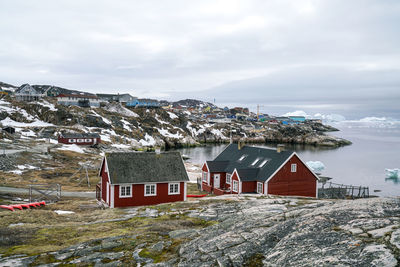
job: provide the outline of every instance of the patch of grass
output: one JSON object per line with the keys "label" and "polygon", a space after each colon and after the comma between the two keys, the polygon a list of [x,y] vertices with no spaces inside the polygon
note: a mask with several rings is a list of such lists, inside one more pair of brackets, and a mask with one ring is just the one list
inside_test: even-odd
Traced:
{"label": "patch of grass", "polygon": [[262,261],[265,259],[264,255],[260,253],[257,253],[252,256],[245,262],[243,266],[248,267],[260,267],[264,266]]}

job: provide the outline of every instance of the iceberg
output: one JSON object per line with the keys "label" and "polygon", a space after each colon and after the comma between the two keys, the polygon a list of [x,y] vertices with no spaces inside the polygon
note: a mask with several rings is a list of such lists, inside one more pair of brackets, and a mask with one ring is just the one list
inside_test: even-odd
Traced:
{"label": "iceberg", "polygon": [[385,169],[386,174],[386,178],[395,179],[399,179],[400,177],[400,169],[394,168],[396,169]]}
{"label": "iceberg", "polygon": [[315,172],[320,172],[325,169],[325,165],[320,161],[309,161],[305,163],[307,164],[306,165],[310,168]]}

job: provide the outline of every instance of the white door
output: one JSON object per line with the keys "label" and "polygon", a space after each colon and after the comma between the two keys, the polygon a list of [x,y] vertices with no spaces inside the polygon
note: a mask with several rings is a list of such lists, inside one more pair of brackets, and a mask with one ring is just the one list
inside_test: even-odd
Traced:
{"label": "white door", "polygon": [[214,174],[214,188],[220,188],[220,174]]}

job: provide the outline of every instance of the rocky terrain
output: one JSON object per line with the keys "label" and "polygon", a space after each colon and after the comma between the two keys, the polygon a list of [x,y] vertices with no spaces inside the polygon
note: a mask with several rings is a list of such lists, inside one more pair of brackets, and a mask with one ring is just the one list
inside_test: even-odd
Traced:
{"label": "rocky terrain", "polygon": [[[183,204],[166,204],[145,208],[124,209],[113,219],[82,224],[80,232],[84,235],[87,231],[84,225],[92,225],[105,230],[108,223],[115,230],[128,230],[126,234],[103,237],[93,236],[90,240],[60,249],[32,255],[25,254],[0,256],[0,266],[40,266],[57,266],[61,264],[73,264],[103,266],[124,266],[128,265],[153,266],[380,266],[398,266],[400,261],[400,198],[381,198],[353,200],[328,201],[288,198],[266,198],[247,195],[248,196],[218,198],[187,202]],[[16,234],[22,225],[10,225]],[[74,220],[65,214],[64,220]],[[189,222],[191,218],[197,220]],[[53,234],[58,234],[54,229]]]}
{"label": "rocky terrain", "polygon": [[[301,125],[273,125],[247,121],[233,121],[229,123],[212,123],[202,118],[201,114],[192,112],[187,109],[172,111],[160,108],[154,109],[140,108],[128,109],[117,103],[106,104],[99,108],[91,108],[69,107],[58,105],[54,99],[50,98],[37,102],[18,102],[9,97],[0,100],[0,123],[4,126],[11,126],[16,127],[17,133],[26,139],[49,138],[55,139],[61,131],[90,132],[96,132],[100,134],[104,143],[116,145],[120,147],[139,149],[158,146],[167,148],[197,145],[201,143],[212,143],[229,142],[230,136],[235,140],[240,140],[251,143],[262,143],[269,142],[320,145],[333,147],[350,144],[349,141],[324,134],[335,129],[316,122],[311,122]],[[193,108],[200,108],[208,103],[194,100],[177,101],[177,103],[189,105]],[[2,133],[4,138],[11,138]]]}

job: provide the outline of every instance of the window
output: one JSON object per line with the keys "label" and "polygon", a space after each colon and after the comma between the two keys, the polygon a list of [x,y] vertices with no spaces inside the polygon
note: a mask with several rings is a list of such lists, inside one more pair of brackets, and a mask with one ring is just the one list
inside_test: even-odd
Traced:
{"label": "window", "polygon": [[291,172],[296,172],[297,170],[297,164],[291,164]]}
{"label": "window", "polygon": [[259,182],[257,182],[257,193],[262,194],[263,192],[263,184]]}
{"label": "window", "polygon": [[227,172],[226,177],[226,182],[227,184],[231,184],[231,174],[228,174]]}
{"label": "window", "polygon": [[177,183],[169,183],[169,195],[179,194],[180,192],[180,187],[179,185],[181,184]]}
{"label": "window", "polygon": [[238,162],[240,162],[244,160],[247,156],[248,155],[242,155],[238,160]]}
{"label": "window", "polygon": [[85,139],[85,142],[87,143],[90,142],[88,143],[92,142],[92,139]]}
{"label": "window", "polygon": [[265,160],[263,160],[259,166],[259,168],[263,168],[261,167],[265,166],[265,164],[270,160],[267,159]]}
{"label": "window", "polygon": [[145,191],[144,195],[147,196],[156,196],[156,184],[146,184],[145,187]]}
{"label": "window", "polygon": [[83,143],[84,141],[84,139],[77,139],[78,144],[79,143]]}
{"label": "window", "polygon": [[120,186],[119,195],[120,199],[121,198],[131,197],[132,195],[131,185],[127,185],[129,186]]}
{"label": "window", "polygon": [[232,191],[237,192],[238,192],[238,181],[234,180],[233,181],[233,186]]}
{"label": "window", "polygon": [[76,139],[69,139],[68,142],[71,143],[75,143],[76,141]]}
{"label": "window", "polygon": [[251,166],[255,166],[260,159],[261,158],[257,158],[251,165]]}
{"label": "window", "polygon": [[203,182],[207,182],[207,172],[203,172],[202,180]]}

